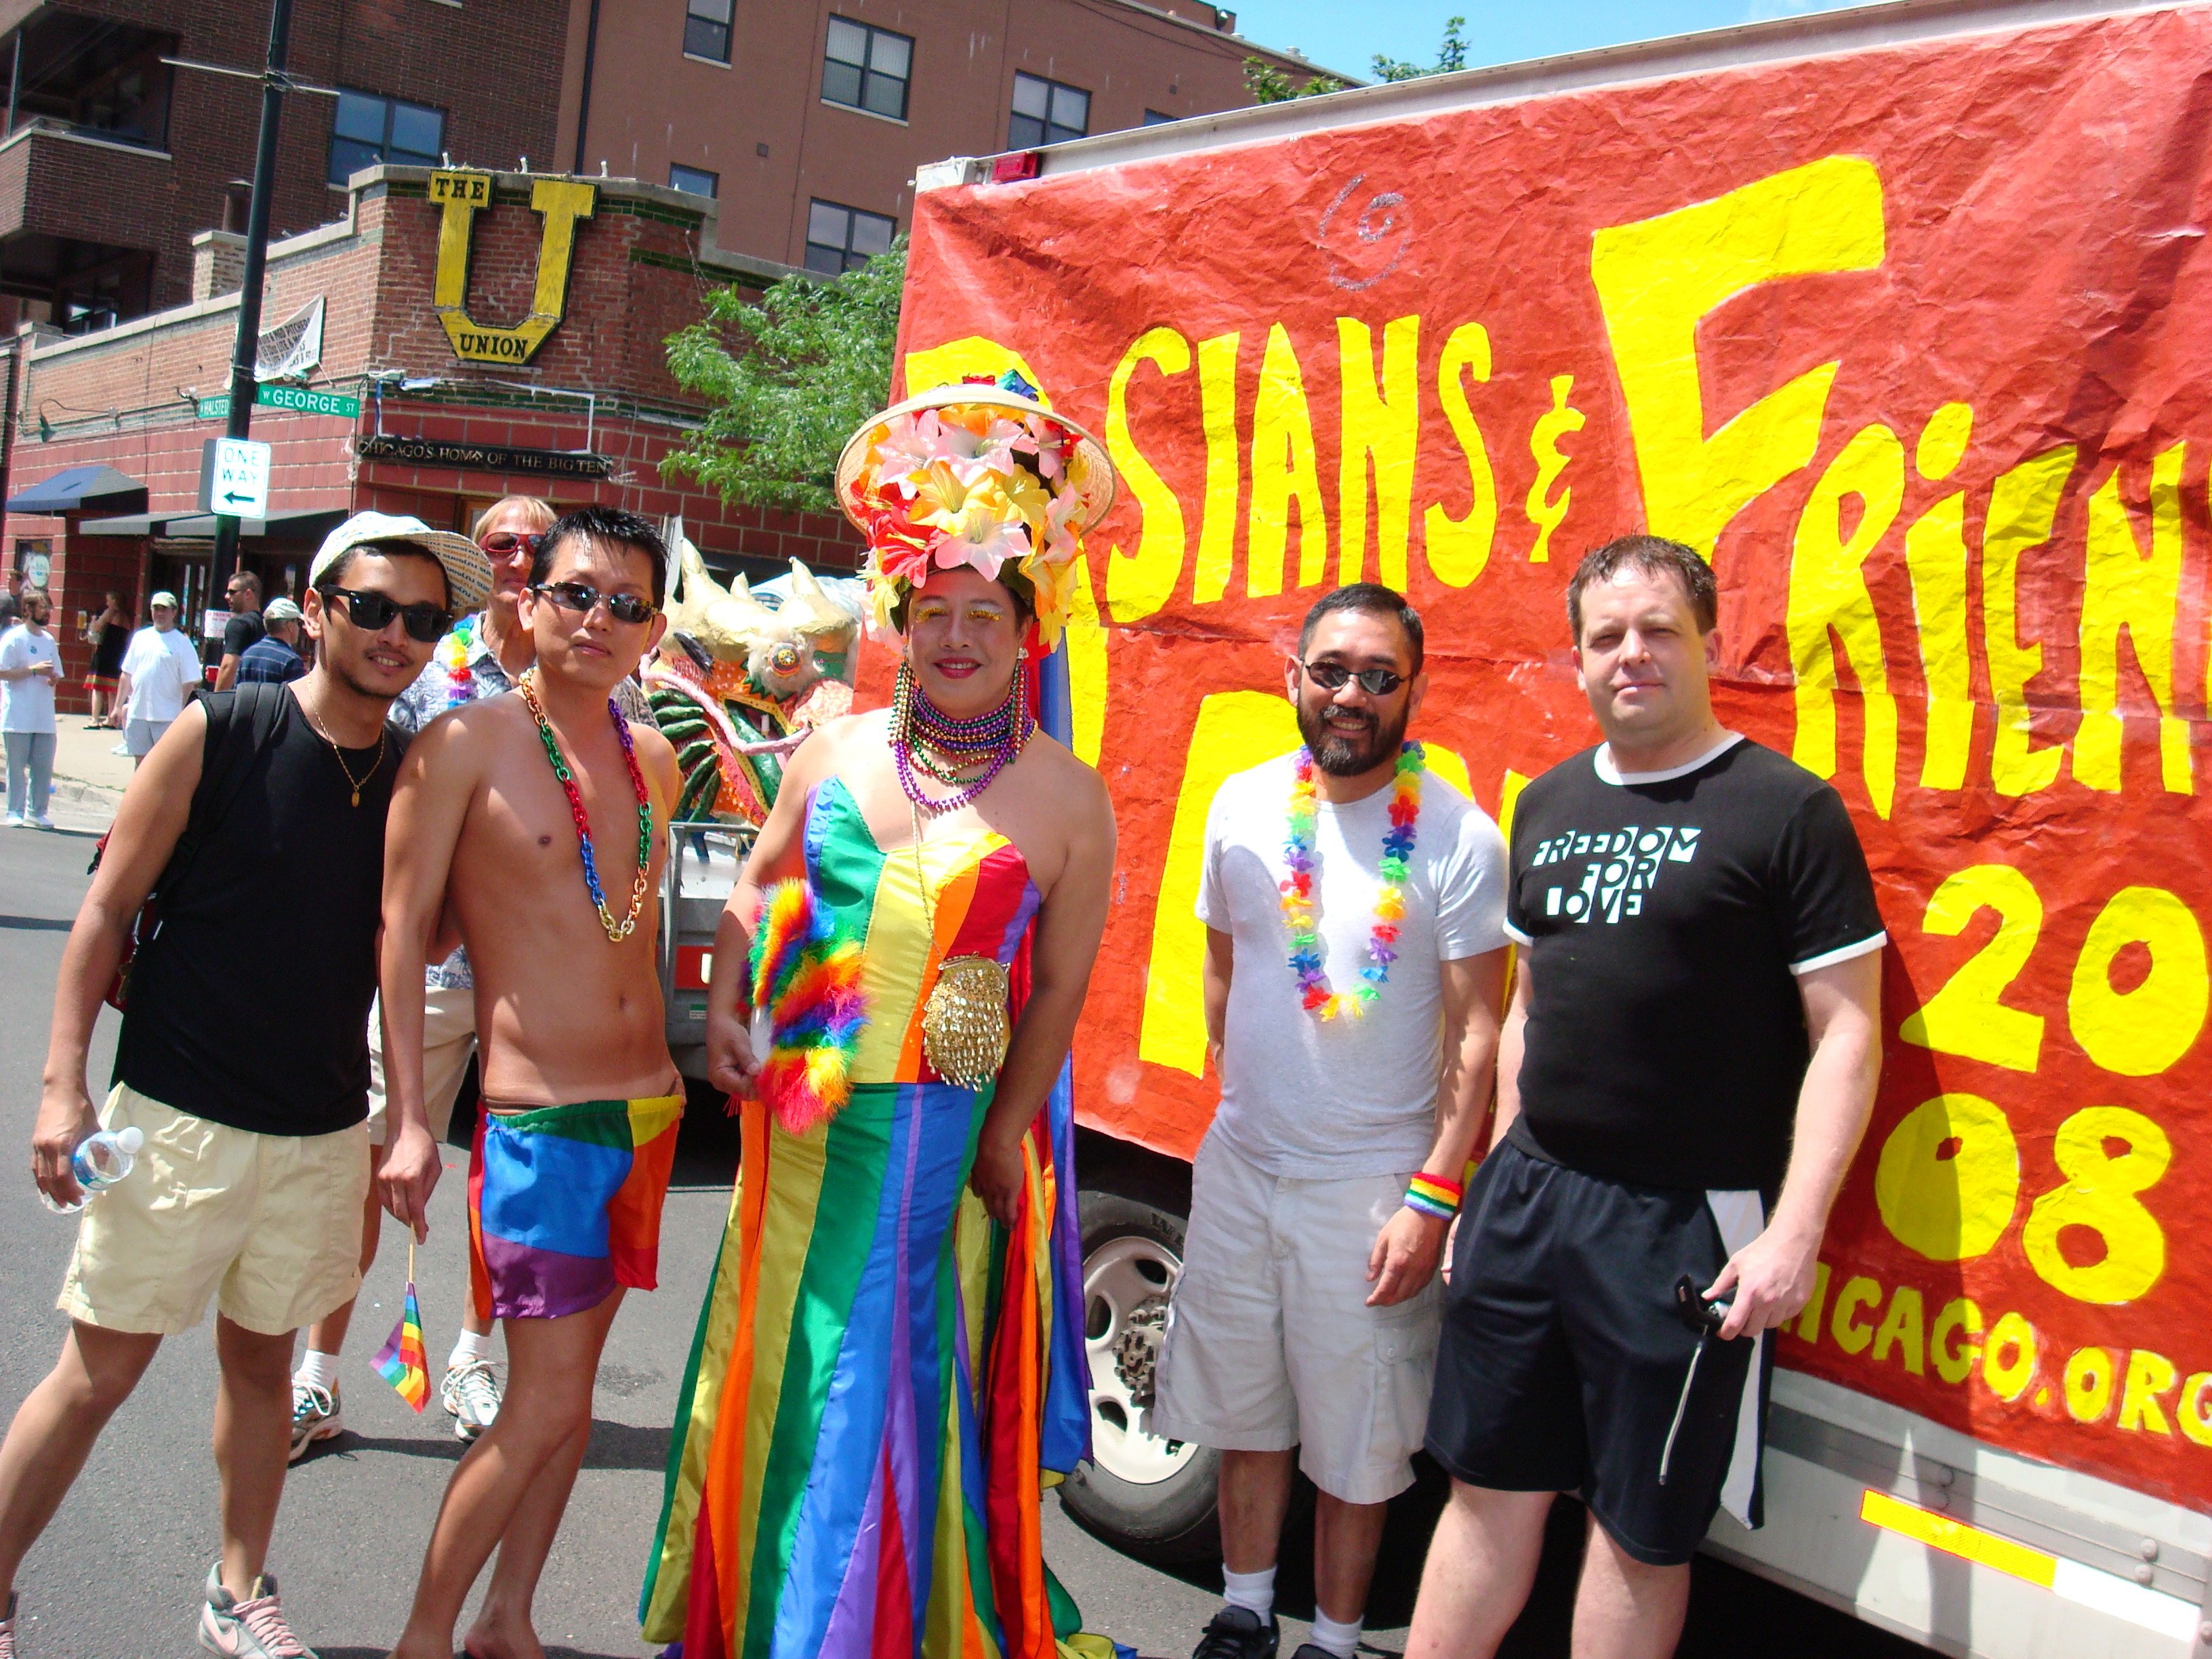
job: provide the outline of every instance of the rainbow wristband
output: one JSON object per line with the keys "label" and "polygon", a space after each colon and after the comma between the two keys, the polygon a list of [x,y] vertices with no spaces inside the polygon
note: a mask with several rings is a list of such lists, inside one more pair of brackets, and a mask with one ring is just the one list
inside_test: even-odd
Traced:
{"label": "rainbow wristband", "polygon": [[1420,1172],[1411,1178],[1403,1202],[1405,1206],[1425,1216],[1449,1220],[1454,1218],[1458,1212],[1462,1195],[1462,1187],[1443,1178]]}

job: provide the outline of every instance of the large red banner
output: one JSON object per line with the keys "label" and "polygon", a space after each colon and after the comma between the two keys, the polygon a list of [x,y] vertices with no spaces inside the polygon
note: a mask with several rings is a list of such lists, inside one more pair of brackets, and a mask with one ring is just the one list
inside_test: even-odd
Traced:
{"label": "large red banner", "polygon": [[1216,1097],[1204,1070],[1193,901],[1204,811],[1218,779],[1296,742],[1279,673],[1304,608],[1337,581],[1374,577],[1406,589],[1426,616],[1433,683],[1419,736],[1502,819],[1521,782],[1596,739],[1571,673],[1561,592],[1587,546],[1644,527],[1698,545],[1720,577],[1723,718],[1836,783],[1857,818],[1889,928],[1880,1103],[1829,1233],[1817,1296],[1782,1346],[1784,1362],[2031,1454],[2192,1502],[2212,1498],[2212,1267],[2187,1249],[2189,1217],[2212,1197],[2208,1106],[2207,565],[2212,329],[2204,240],[2212,10],[2191,7],[1534,100],[1032,181],[929,191],[916,210],[902,363],[911,387],[1015,364],[1111,446],[1125,493],[1088,548],[1091,623],[1071,632],[1078,746],[1110,781],[1122,832],[1115,908],[1076,1057],[1086,1121],[1178,1154],[1195,1146]]}

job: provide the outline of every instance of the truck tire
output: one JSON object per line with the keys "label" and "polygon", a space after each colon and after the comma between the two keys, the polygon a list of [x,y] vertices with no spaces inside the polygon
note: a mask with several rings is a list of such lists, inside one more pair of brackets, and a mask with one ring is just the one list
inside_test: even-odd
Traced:
{"label": "truck tire", "polygon": [[1218,1558],[1215,1509],[1219,1455],[1216,1450],[1163,1439],[1149,1431],[1146,1420],[1166,1297],[1180,1271],[1186,1218],[1139,1178],[1101,1171],[1101,1185],[1130,1188],[1129,1193],[1092,1188],[1079,1193],[1085,1297],[1085,1335],[1091,1364],[1092,1454],[1060,1486],[1064,1510],[1084,1529],[1126,1555],[1156,1565],[1174,1565]]}

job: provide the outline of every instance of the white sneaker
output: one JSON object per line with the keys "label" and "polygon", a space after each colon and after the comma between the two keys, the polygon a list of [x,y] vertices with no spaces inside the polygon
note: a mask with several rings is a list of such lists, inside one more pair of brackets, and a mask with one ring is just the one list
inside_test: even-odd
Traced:
{"label": "white sneaker", "polygon": [[5,815],[4,818],[0,818],[0,827],[11,828],[23,828],[25,821],[21,815],[11,812]]}
{"label": "white sneaker", "polygon": [[456,1437],[465,1442],[473,1441],[496,1420],[501,1401],[501,1389],[491,1361],[479,1358],[447,1370],[441,1382],[441,1399],[444,1409],[453,1418]]}
{"label": "white sneaker", "polygon": [[120,756],[128,756],[131,752],[127,740],[117,744],[112,747],[109,752],[112,755]]}
{"label": "white sneaker", "polygon": [[337,1437],[344,1429],[337,1385],[326,1391],[318,1386],[295,1381],[293,1385],[293,1411],[291,1442],[287,1462],[297,1462],[313,1443]]}
{"label": "white sneaker", "polygon": [[265,1572],[257,1578],[247,1599],[234,1598],[220,1582],[220,1561],[210,1571],[198,1632],[199,1644],[210,1652],[232,1659],[316,1659],[316,1656],[290,1630],[282,1611],[276,1579]]}
{"label": "white sneaker", "polygon": [[51,816],[42,813],[35,813],[28,816],[27,821],[29,826],[44,830],[53,830],[56,827]]}

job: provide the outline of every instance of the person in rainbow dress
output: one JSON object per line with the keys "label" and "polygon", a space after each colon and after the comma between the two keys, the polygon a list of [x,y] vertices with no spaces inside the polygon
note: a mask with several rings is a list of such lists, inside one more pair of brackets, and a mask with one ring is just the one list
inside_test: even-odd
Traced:
{"label": "person in rainbow dress", "polygon": [[707,1026],[710,1074],[743,1117],[743,1172],[684,1381],[661,1525],[641,1602],[645,1638],[684,1659],[806,1659],[897,1654],[923,1659],[1111,1659],[1043,1565],[1039,1533],[1042,1489],[1089,1452],[1068,1051],[1107,915],[1115,832],[1107,791],[1095,771],[1035,726],[1032,663],[1064,623],[1081,532],[1111,505],[1115,477],[1100,446],[1012,378],[936,388],[872,420],[848,444],[837,472],[840,501],[871,543],[866,574],[873,621],[903,639],[894,706],[825,725],[798,751],[718,933]]}

